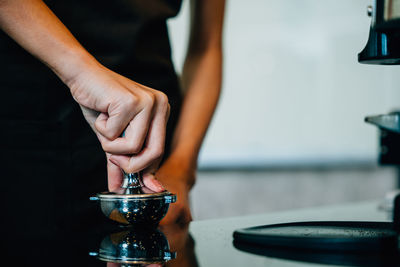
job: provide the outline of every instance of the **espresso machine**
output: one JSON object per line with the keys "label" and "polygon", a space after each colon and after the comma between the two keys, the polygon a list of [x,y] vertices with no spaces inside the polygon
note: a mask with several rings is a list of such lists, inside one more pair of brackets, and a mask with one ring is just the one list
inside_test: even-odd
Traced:
{"label": "espresso machine", "polygon": [[[358,62],[365,64],[394,65],[400,65],[400,0],[374,0],[371,6],[368,7],[367,12],[372,19],[368,41],[364,49],[358,55]],[[380,145],[378,161],[380,165],[388,165],[397,166],[399,171],[397,186],[400,187],[400,110],[396,110],[386,114],[366,117],[364,121],[374,124],[379,128],[380,134]]]}
{"label": "espresso machine", "polygon": [[[351,266],[400,266],[400,190],[391,193],[390,201],[386,201],[388,205],[392,222],[360,221],[327,221],[297,222],[269,225],[265,225],[235,230],[233,234],[233,244],[237,249],[251,253],[265,256],[309,262]],[[400,0],[373,0],[372,4],[367,7],[367,13],[371,18],[370,32],[366,46],[358,55],[358,62],[365,64],[390,65],[400,65]],[[394,165],[400,167],[400,111],[393,111],[388,114],[369,116],[365,118],[366,122],[376,125],[380,131],[380,148],[379,163],[383,165]]]}
{"label": "espresso machine", "polygon": [[358,55],[358,62],[365,64],[394,65],[400,65],[400,0],[374,0],[371,6],[367,6],[367,13],[372,19],[368,41],[365,47]]}

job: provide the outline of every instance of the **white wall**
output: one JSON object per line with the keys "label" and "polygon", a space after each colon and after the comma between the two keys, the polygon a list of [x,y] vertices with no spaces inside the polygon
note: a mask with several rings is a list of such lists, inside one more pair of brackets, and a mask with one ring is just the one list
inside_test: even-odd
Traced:
{"label": "white wall", "polygon": [[[224,75],[223,94],[201,154],[200,166],[218,165],[259,164],[274,165],[320,163],[331,163],[375,160],[377,148],[377,132],[375,128],[362,122],[365,115],[383,113],[400,106],[400,67],[362,65],[357,62],[357,53],[361,51],[367,41],[370,19],[365,15],[369,0],[250,0],[227,0],[224,40]],[[188,0],[186,0],[179,16],[169,22],[176,68],[180,72],[185,52],[188,29]]]}

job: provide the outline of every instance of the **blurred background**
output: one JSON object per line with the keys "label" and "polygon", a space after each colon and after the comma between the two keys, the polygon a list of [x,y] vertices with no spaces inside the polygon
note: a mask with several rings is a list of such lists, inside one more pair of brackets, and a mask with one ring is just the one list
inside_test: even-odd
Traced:
{"label": "blurred background", "polygon": [[[363,122],[366,115],[381,114],[400,109],[400,68],[395,66],[362,65],[357,62],[357,55],[365,46],[368,36],[370,20],[365,11],[371,0],[301,0],[255,0],[249,1],[227,0],[224,30],[224,76],[222,96],[201,152],[197,184],[192,193],[193,216],[197,220],[339,203],[383,198],[385,193],[397,187],[397,169],[393,167],[382,167],[377,164],[378,146],[378,129]],[[169,20],[170,33],[176,70],[181,72],[187,44],[189,24],[189,1],[185,0],[179,17]]]}

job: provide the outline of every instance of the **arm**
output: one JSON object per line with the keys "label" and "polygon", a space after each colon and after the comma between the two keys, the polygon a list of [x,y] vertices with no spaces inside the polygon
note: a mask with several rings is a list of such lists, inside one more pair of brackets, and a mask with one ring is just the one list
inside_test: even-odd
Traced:
{"label": "arm", "polygon": [[[165,135],[165,128],[168,117],[169,109],[168,100],[164,94],[151,88],[143,86],[117,74],[103,66],[85,50],[62,23],[41,0],[0,0],[0,28],[25,49],[51,68],[70,89],[73,97],[80,105],[86,119],[97,135],[110,160],[108,163],[109,183],[110,190],[118,188],[122,174],[117,164],[123,167],[126,172],[135,172],[145,169],[144,183],[156,191],[161,191],[161,185],[153,179],[153,173],[157,167],[157,163],[163,151]],[[130,157],[118,155],[114,161],[112,154],[138,154]],[[125,138],[118,138],[124,130],[125,130]]]}
{"label": "arm", "polygon": [[166,223],[176,219],[186,221],[191,219],[188,202],[188,192],[195,182],[195,176],[198,154],[205,135],[218,101],[220,93],[222,77],[222,34],[225,0],[191,0],[191,29],[189,46],[183,70],[182,81],[184,92],[184,101],[176,129],[174,133],[171,154],[157,173],[157,177],[170,191],[178,193],[178,202],[171,206],[171,210],[163,222]]}

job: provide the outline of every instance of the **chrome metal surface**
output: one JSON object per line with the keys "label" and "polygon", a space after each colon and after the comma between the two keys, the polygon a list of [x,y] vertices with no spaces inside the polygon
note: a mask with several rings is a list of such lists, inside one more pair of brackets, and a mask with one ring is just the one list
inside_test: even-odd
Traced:
{"label": "chrome metal surface", "polygon": [[126,173],[123,171],[122,170],[124,177],[123,183],[121,187],[125,189],[123,193],[126,194],[140,194],[143,192],[140,190],[143,186],[143,185],[140,173]]}
{"label": "chrome metal surface", "polygon": [[[140,172],[134,173],[127,173],[123,170],[121,170],[123,174],[124,178],[121,188],[122,188],[126,189],[122,192],[125,194],[139,194],[143,192],[140,189],[144,186],[142,180],[141,174]],[[122,137],[126,136],[125,135],[125,130],[122,134]]]}
{"label": "chrome metal surface", "polygon": [[165,191],[160,193],[126,195],[122,194],[117,194],[110,192],[98,193],[95,197],[99,200],[101,209],[104,215],[110,219],[125,225],[157,225],[166,214],[169,208],[169,204],[176,202],[176,195],[170,193],[170,192]]}
{"label": "chrome metal surface", "polygon": [[157,229],[145,228],[130,228],[125,231],[111,234],[104,238],[100,245],[99,252],[91,252],[90,255],[95,256],[102,261],[119,263],[122,264],[154,264],[156,263],[161,264],[176,258],[176,253],[170,251],[168,240],[162,232]]}
{"label": "chrome metal surface", "polygon": [[[104,215],[110,219],[122,224],[131,225],[157,225],[166,214],[170,203],[176,202],[176,195],[166,191],[157,193],[144,186],[141,173],[127,173],[121,169],[124,179],[121,188],[115,192],[104,192],[90,198],[90,200],[99,201],[101,209]],[[125,132],[121,135],[124,136]]]}
{"label": "chrome metal surface", "polygon": [[176,199],[176,196],[167,191],[162,191],[164,192],[156,193],[150,193],[134,194],[130,195],[120,194],[112,192],[105,192],[99,193],[94,197],[92,198],[98,198],[93,200],[97,200],[101,199],[105,201],[112,200],[118,200],[123,199],[127,200],[138,199],[144,200],[142,199],[164,199],[167,197],[175,197]]}
{"label": "chrome metal surface", "polygon": [[373,124],[383,129],[398,133],[400,133],[400,113],[396,112],[394,113],[387,114],[385,115],[369,116],[365,118],[365,121],[369,123]]}

